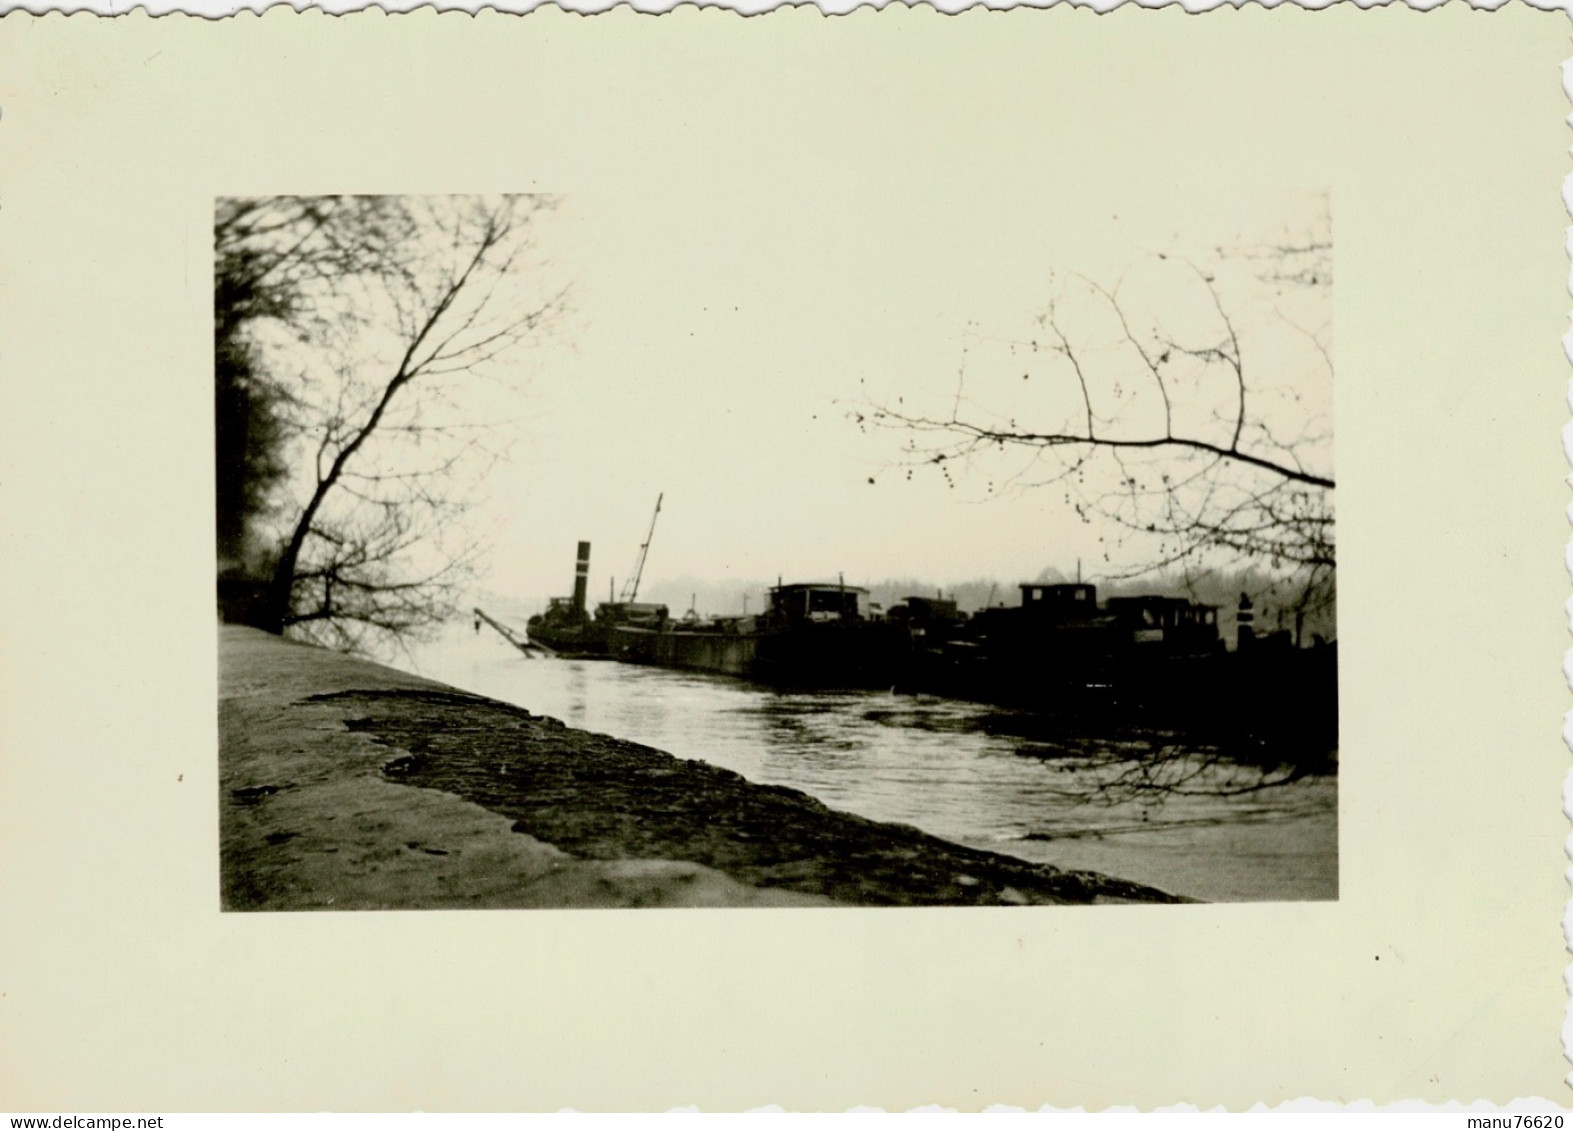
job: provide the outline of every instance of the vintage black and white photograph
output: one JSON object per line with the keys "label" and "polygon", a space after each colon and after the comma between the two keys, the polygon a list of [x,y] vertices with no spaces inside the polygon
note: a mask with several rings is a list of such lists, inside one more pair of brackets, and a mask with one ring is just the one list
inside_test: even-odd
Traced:
{"label": "vintage black and white photograph", "polygon": [[1338,758],[1331,193],[1311,187],[1209,201],[1087,199],[1067,214],[1009,205],[984,216],[858,196],[632,211],[597,195],[234,197],[216,201],[214,299],[223,903],[228,910],[562,906],[941,905],[1337,899]]}
{"label": "vintage black and white photograph", "polygon": [[801,4],[754,17],[685,3],[668,12],[243,13],[235,18],[7,16],[0,144],[6,632],[0,634],[3,903],[0,1084],[18,1112],[417,1111],[1267,1108],[1289,1103],[1481,1105],[1564,1095],[1567,718],[1567,23],[1554,12],[1389,6],[938,10],[895,3],[835,17]]}

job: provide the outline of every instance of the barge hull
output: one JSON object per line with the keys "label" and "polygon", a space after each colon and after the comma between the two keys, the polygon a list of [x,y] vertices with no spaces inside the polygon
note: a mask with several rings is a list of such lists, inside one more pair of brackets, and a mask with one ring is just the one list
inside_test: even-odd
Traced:
{"label": "barge hull", "polygon": [[759,637],[754,634],[708,632],[666,631],[620,626],[613,630],[611,646],[614,657],[625,662],[642,663],[685,670],[716,673],[748,678],[755,674]]}

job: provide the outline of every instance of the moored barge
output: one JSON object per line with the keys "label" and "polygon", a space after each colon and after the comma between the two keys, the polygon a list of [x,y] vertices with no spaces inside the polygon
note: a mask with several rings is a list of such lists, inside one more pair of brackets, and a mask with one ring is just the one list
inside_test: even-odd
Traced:
{"label": "moored barge", "polygon": [[546,611],[530,618],[526,627],[529,642],[559,656],[570,658],[608,658],[613,654],[610,645],[614,628],[623,625],[639,626],[659,623],[667,618],[667,606],[629,600],[601,602],[591,616],[586,608],[591,543],[581,541],[578,546],[573,597],[550,597]]}
{"label": "moored barge", "polygon": [[757,616],[671,619],[665,616],[655,623],[621,623],[612,627],[609,650],[615,658],[630,662],[731,675],[772,683],[814,686],[861,687],[890,686],[900,669],[911,639],[904,626],[870,617],[867,589],[838,582],[778,584],[770,589],[767,610]]}
{"label": "moored barge", "polygon": [[1258,639],[1251,628],[1250,601],[1242,595],[1236,650],[1227,649],[1220,633],[1219,608],[1180,597],[1153,595],[1111,597],[1101,603],[1095,584],[1021,584],[1019,605],[988,607],[969,615],[941,596],[909,596],[886,612],[871,604],[869,590],[838,581],[778,584],[770,589],[766,609],[755,616],[672,617],[666,604],[608,600],[591,615],[585,607],[589,545],[581,544],[573,598],[557,598],[529,624],[530,640],[566,657],[591,657],[748,679],[779,686],[859,689],[882,688],[994,703],[1041,713],[1206,722],[1211,729],[1252,736],[1291,730],[1308,744],[1336,746],[1336,652],[1331,644],[1301,648],[1282,632]]}

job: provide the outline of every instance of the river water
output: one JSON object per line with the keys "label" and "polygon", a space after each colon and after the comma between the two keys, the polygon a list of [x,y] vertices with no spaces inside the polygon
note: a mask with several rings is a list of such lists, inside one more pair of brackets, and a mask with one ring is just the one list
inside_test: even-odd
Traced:
{"label": "river water", "polygon": [[1208,901],[1337,899],[1337,779],[1322,776],[1239,796],[1168,796],[1164,801],[1120,799],[1093,788],[1122,767],[1114,742],[1036,734],[1029,716],[984,705],[886,692],[777,690],[734,679],[610,662],[526,657],[489,630],[476,635],[467,624],[431,644],[417,646],[396,665],[462,689],[499,699],[566,723],[728,768],[756,782],[794,787],[844,811],[913,826],[952,841],[1063,868],[1090,869]]}

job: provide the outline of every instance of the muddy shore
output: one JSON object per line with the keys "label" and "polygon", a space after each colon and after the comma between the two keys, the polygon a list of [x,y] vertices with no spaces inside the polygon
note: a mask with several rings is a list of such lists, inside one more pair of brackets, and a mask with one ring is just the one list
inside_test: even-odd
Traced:
{"label": "muddy shore", "polygon": [[796,790],[755,784],[727,770],[624,741],[566,727],[558,721],[367,662],[232,626],[220,628],[220,804],[222,905],[233,910],[815,905],[987,905],[1173,901],[1165,892],[1091,872],[1065,871],[947,842],[913,829],[841,813]]}

